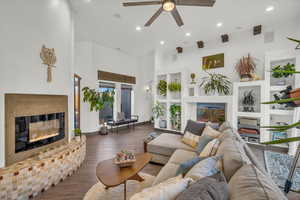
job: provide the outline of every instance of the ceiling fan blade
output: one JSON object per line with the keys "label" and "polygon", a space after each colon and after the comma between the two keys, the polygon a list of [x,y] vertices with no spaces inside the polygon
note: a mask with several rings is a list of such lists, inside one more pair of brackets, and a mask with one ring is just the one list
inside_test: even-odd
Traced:
{"label": "ceiling fan blade", "polygon": [[147,1],[145,2],[127,2],[123,3],[123,6],[127,7],[128,6],[139,6],[154,5],[161,5],[162,3],[162,1]]}
{"label": "ceiling fan blade", "polygon": [[163,10],[162,6],[150,19],[145,25],[147,27],[151,25],[158,17],[162,12]]}
{"label": "ceiling fan blade", "polygon": [[184,25],[184,24],[180,15],[177,9],[178,8],[174,8],[171,12],[172,15],[176,22],[179,27],[183,25]]}
{"label": "ceiling fan blade", "polygon": [[211,7],[215,4],[216,0],[176,0],[176,5],[183,6],[196,6]]}

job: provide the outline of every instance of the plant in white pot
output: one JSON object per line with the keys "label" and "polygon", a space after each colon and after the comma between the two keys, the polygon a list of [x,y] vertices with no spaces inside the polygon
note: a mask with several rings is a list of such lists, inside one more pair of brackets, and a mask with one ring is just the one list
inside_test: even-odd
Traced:
{"label": "plant in white pot", "polygon": [[202,82],[199,87],[203,87],[203,89],[206,95],[213,95],[217,93],[220,95],[230,95],[231,91],[231,86],[232,84],[228,77],[224,75],[220,74],[212,73],[208,73],[207,71],[208,75],[209,76],[204,77]]}
{"label": "plant in white pot", "polygon": [[159,127],[162,128],[166,128],[167,126],[167,122],[164,118],[163,120],[163,116],[165,115],[165,107],[162,103],[156,102],[157,103],[153,106],[152,111],[155,118],[155,119],[159,119]]}

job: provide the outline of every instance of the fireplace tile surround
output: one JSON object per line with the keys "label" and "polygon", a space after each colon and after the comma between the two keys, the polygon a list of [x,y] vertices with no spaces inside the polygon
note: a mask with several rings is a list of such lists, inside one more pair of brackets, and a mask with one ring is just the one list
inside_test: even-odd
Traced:
{"label": "fireplace tile surround", "polygon": [[[5,165],[7,166],[34,156],[48,148],[67,143],[68,139],[68,96],[62,95],[50,95],[28,94],[5,94]],[[21,135],[21,139],[17,137],[20,126],[16,125],[22,119],[26,121],[25,126]],[[15,145],[22,140],[23,140],[23,144]],[[31,137],[29,131],[31,129],[33,134]],[[44,133],[48,131],[48,135]],[[38,136],[39,134],[43,135]]]}

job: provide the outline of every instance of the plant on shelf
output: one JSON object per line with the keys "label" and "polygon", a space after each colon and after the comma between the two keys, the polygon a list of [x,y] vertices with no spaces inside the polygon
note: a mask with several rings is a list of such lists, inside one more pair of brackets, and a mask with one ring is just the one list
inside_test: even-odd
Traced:
{"label": "plant on shelf", "polygon": [[203,80],[201,84],[200,83],[200,87],[203,87],[205,94],[215,94],[216,92],[221,95],[228,95],[230,94],[231,82],[227,76],[220,74],[208,73],[207,71],[208,75],[208,76],[203,78]]}
{"label": "plant on shelf", "polygon": [[167,82],[164,80],[160,80],[157,87],[158,90],[160,95],[162,96],[166,96],[167,92]]}
{"label": "plant on shelf", "polygon": [[170,106],[170,114],[171,114],[170,118],[171,124],[174,129],[179,130],[181,129],[181,106],[176,104],[174,104]]}
{"label": "plant on shelf", "polygon": [[252,80],[252,79],[257,76],[254,74],[256,67],[256,63],[255,63],[253,58],[252,58],[249,53],[248,56],[242,57],[238,62],[235,67],[235,68],[239,75],[241,80]]}
{"label": "plant on shelf", "polygon": [[181,84],[179,82],[175,81],[176,82],[172,82],[168,84],[168,88],[170,92],[180,92],[181,90]]}
{"label": "plant on shelf", "polygon": [[90,105],[90,111],[99,111],[103,109],[106,104],[107,104],[112,107],[114,102],[114,91],[109,91],[99,92],[94,89],[90,89],[89,87],[85,87],[82,89],[83,93],[83,100],[84,102],[88,102]]}
{"label": "plant on shelf", "polygon": [[284,78],[282,77],[286,78],[293,75],[293,72],[294,74],[296,70],[295,69],[295,65],[293,64],[287,63],[289,64],[287,64],[283,66],[280,65],[272,67],[272,77],[277,78]]}
{"label": "plant on shelf", "polygon": [[166,126],[166,120],[163,119],[163,118],[165,114],[165,107],[162,103],[156,102],[152,109],[153,114],[155,119],[159,119],[159,127],[162,128],[166,128],[167,124]]}

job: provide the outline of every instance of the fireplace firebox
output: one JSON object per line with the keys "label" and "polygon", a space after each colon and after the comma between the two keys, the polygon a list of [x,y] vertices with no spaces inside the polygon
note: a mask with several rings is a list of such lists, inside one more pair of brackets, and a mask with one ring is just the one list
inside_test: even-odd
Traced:
{"label": "fireplace firebox", "polygon": [[15,153],[25,151],[46,145],[55,142],[64,138],[65,136],[65,113],[52,113],[48,114],[29,116],[15,117]]}

